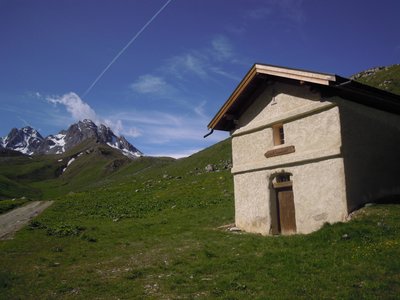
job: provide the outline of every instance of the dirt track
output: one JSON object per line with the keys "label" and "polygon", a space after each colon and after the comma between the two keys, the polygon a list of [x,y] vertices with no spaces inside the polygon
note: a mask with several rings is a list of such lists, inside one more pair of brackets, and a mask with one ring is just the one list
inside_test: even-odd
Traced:
{"label": "dirt track", "polygon": [[0,216],[0,240],[12,239],[15,232],[22,228],[26,224],[32,219],[38,215],[53,203],[53,201],[37,201],[29,203],[30,204],[15,209]]}

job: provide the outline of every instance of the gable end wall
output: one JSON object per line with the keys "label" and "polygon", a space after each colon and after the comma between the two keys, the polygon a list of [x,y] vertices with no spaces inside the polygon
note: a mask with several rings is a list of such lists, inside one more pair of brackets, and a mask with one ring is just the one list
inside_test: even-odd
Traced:
{"label": "gable end wall", "polygon": [[[294,86],[286,84],[277,84],[268,88],[242,116],[239,120],[239,127],[232,134],[233,169],[235,188],[235,213],[236,225],[246,231],[264,234],[270,234],[273,223],[272,207],[275,200],[275,192],[271,185],[270,179],[272,175],[284,171],[292,174],[297,229],[297,233],[308,233],[320,228],[326,221],[331,223],[344,220],[347,215],[346,197],[343,160],[341,156],[341,141],[339,111],[335,103],[319,101],[319,94],[311,93],[305,86]],[[285,145],[279,146],[273,146],[272,125],[280,122],[284,124],[285,138]],[[266,151],[289,145],[295,146],[295,152],[290,154],[267,158],[264,155]]]}

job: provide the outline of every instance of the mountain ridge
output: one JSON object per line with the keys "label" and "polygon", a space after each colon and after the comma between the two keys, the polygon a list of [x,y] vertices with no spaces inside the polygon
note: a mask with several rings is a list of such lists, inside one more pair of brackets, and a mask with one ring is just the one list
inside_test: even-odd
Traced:
{"label": "mountain ridge", "polygon": [[69,126],[68,130],[61,130],[58,134],[50,135],[44,137],[35,129],[29,126],[24,127],[20,129],[13,128],[8,135],[0,139],[0,149],[4,149],[16,151],[30,156],[35,155],[62,154],[83,142],[87,140],[92,139],[98,143],[103,144],[118,150],[124,155],[130,158],[137,158],[144,154],[131,144],[122,136],[116,136],[110,128],[102,124],[98,126],[91,120],[85,119]]}

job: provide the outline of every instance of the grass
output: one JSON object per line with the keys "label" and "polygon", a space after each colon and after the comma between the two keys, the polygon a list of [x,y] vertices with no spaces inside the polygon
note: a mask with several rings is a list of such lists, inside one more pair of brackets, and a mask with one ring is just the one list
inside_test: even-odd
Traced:
{"label": "grass", "polygon": [[[362,210],[352,222],[324,226],[320,231],[307,235],[264,237],[258,235],[233,233],[219,227],[234,222],[233,187],[232,176],[227,168],[230,158],[230,142],[226,141],[186,159],[174,161],[145,158],[124,166],[104,179],[92,184],[92,188],[60,196],[54,204],[17,234],[14,240],[0,242],[0,298],[5,299],[181,299],[294,299],[356,298],[369,299],[396,299],[400,292],[400,263],[397,258],[400,254],[400,205],[377,205]],[[209,162],[217,167],[217,171],[208,173],[203,169]]]}
{"label": "grass", "polygon": [[366,84],[378,88],[400,95],[400,65],[397,64],[378,71],[372,75],[362,77],[356,80]]}
{"label": "grass", "polygon": [[[66,154],[60,155],[49,155],[29,157],[25,156],[0,156],[0,199],[5,199],[25,196],[34,199],[52,199],[73,192],[90,189],[102,182],[102,184],[111,176],[128,165],[136,166],[141,164],[130,160],[114,149],[101,145],[97,144],[93,141],[89,141],[69,150]],[[76,159],[68,166],[67,166],[71,159]]]}
{"label": "grass", "polygon": [[[399,207],[395,205],[377,206],[366,210],[364,215],[352,222],[327,226],[320,231],[306,236],[278,237],[263,237],[256,235],[231,233],[217,228],[223,224],[231,222],[233,218],[231,203],[227,202],[201,208],[165,209],[158,213],[141,218],[122,219],[116,222],[108,218],[74,218],[58,223],[49,220],[57,216],[57,205],[39,219],[46,227],[24,230],[18,234],[17,239],[1,244],[1,294],[6,298],[98,298],[102,299],[119,298],[204,298],[238,299],[269,298],[396,298],[400,291],[399,276]],[[49,233],[48,228],[58,229],[59,234]]]}
{"label": "grass", "polygon": [[33,182],[39,182],[47,179],[56,177],[56,172],[59,167],[59,163],[57,162],[55,157],[36,157],[32,158],[25,156],[18,156],[14,157],[0,157],[0,199],[5,199],[19,197],[28,197],[34,199],[39,199],[43,197],[43,191],[37,188],[32,185]]}
{"label": "grass", "polygon": [[23,205],[30,201],[29,199],[25,198],[20,198],[18,199],[12,199],[4,200],[0,200],[0,214],[2,214],[13,209]]}

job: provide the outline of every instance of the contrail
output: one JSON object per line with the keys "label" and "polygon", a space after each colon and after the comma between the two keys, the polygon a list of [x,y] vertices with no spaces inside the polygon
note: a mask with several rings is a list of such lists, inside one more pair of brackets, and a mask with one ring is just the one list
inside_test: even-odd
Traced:
{"label": "contrail", "polygon": [[94,81],[84,93],[82,97],[86,96],[92,89],[107,71],[115,62],[127,49],[143,32],[155,19],[169,4],[172,0],[168,0],[150,19],[136,34],[120,51],[111,61],[106,67],[98,76]]}

